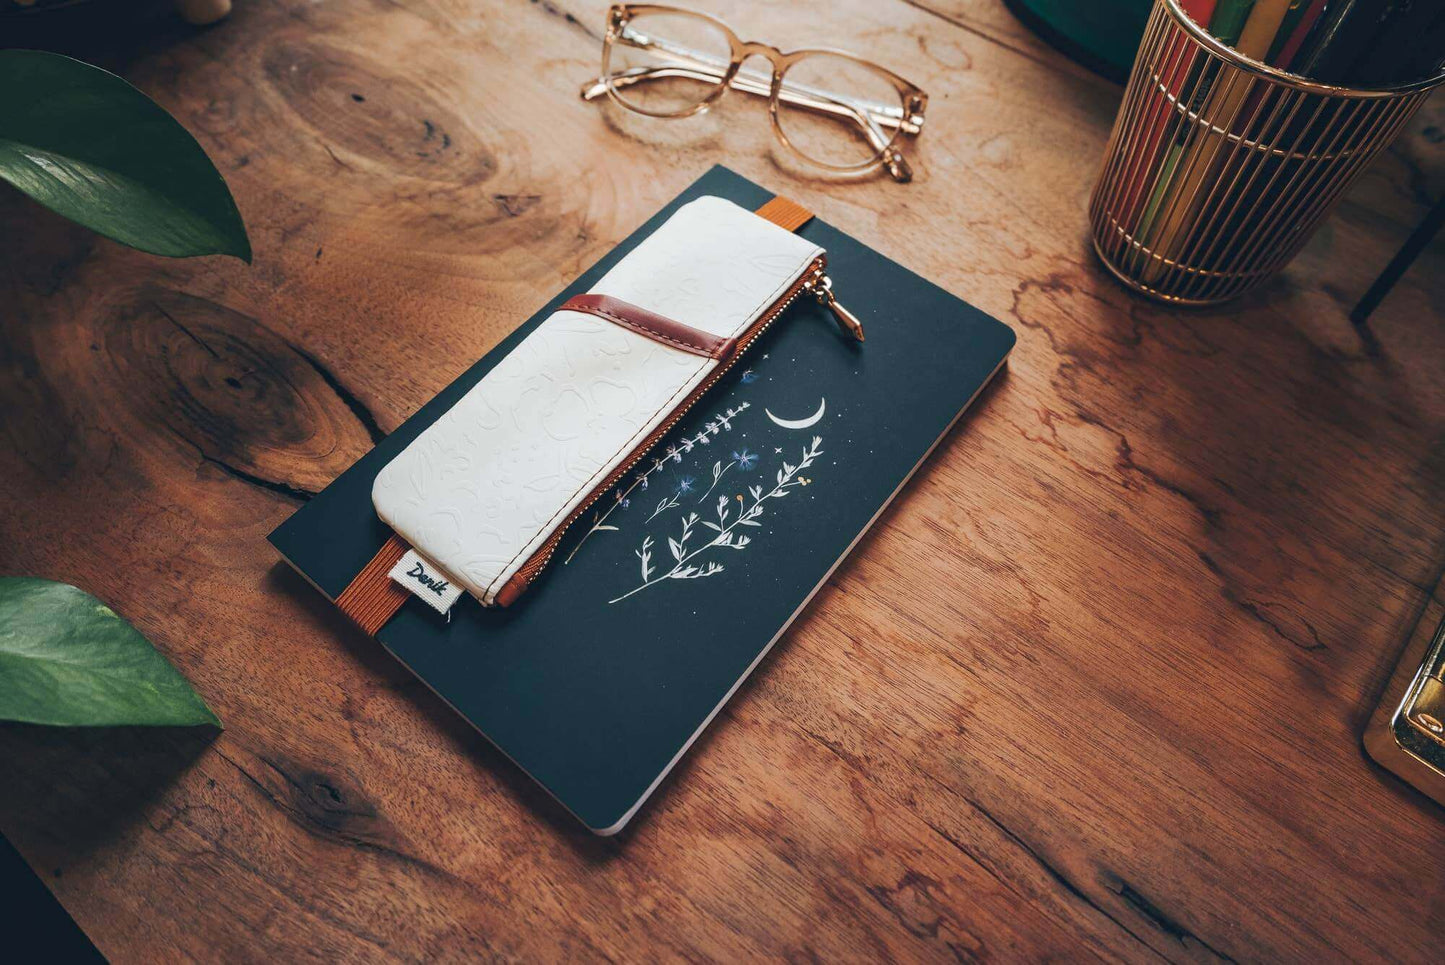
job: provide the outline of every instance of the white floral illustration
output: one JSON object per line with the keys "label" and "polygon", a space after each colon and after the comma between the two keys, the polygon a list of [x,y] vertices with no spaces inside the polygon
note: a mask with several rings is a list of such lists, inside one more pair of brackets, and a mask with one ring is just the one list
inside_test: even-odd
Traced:
{"label": "white floral illustration", "polygon": [[[814,436],[808,446],[804,447],[800,462],[794,465],[784,460],[776,473],[774,486],[766,492],[759,484],[748,488],[752,502],[747,504],[739,494],[736,516],[727,496],[719,496],[715,509],[716,521],[702,520],[694,511],[684,515],[679,538],[667,538],[668,550],[674,562],[670,569],[660,573],[652,560],[653,538],[648,534],[635,554],[641,563],[641,582],[631,590],[609,601],[617,603],[649,587],[670,579],[695,579],[708,577],[724,571],[723,565],[714,560],[699,560],[701,555],[713,550],[744,550],[752,543],[752,537],[739,531],[739,527],[759,527],[765,502],[787,496],[795,487],[808,485],[811,480],[801,475],[802,470],[809,468],[821,453],[822,437]],[[710,538],[698,529],[699,524],[713,534]],[[693,543],[695,535],[705,542]],[[720,468],[714,471],[720,479]]]}
{"label": "white floral illustration", "polygon": [[710,495],[725,474],[733,468],[750,469],[756,464],[757,456],[744,447],[741,452],[733,451],[729,459],[715,462],[712,470],[713,478],[712,483],[697,501],[700,505]]}
{"label": "white floral illustration", "polygon": [[[569,563],[588,539],[597,532],[616,531],[620,528],[607,522],[615,511],[629,508],[632,495],[635,491],[646,491],[649,487],[649,479],[666,466],[683,463],[683,456],[692,452],[696,447],[709,445],[713,437],[732,430],[732,420],[750,407],[750,403],[743,401],[708,420],[698,432],[668,446],[653,458],[648,468],[637,474],[625,489],[616,489],[607,508],[594,513],[592,525],[567,555],[563,564]],[[681,497],[690,493],[693,487],[692,477],[686,475],[679,483],[677,491],[662,499],[645,522],[678,505]]]}

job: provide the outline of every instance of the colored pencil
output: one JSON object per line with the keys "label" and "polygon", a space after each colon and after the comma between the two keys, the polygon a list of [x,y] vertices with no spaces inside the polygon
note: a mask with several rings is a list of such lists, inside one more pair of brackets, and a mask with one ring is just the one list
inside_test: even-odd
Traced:
{"label": "colored pencil", "polygon": [[1281,25],[1275,42],[1267,55],[1267,62],[1283,69],[1287,69],[1312,29],[1326,9],[1328,0],[1295,0]]}
{"label": "colored pencil", "polygon": [[[1121,226],[1138,236],[1139,227],[1145,223],[1143,219],[1135,220],[1144,204],[1149,175],[1155,168],[1154,161],[1161,151],[1167,154],[1166,129],[1170,117],[1178,112],[1174,104],[1161,95],[1151,92],[1152,106],[1146,113],[1140,135],[1140,161],[1136,172],[1131,176],[1118,211]],[[1183,94],[1186,79],[1197,58],[1191,55],[1195,48],[1194,43],[1185,35],[1175,37],[1163,59],[1164,65],[1160,72],[1161,83],[1176,100]],[[1181,7],[1197,23],[1203,26],[1208,24],[1215,6],[1215,0],[1182,0]]]}
{"label": "colored pencil", "polygon": [[[1176,256],[1192,232],[1186,230],[1204,206],[1206,183],[1219,174],[1220,153],[1226,142],[1217,135],[1207,132],[1178,160],[1175,170],[1178,182],[1157,218],[1157,231],[1150,246],[1165,260]],[[1235,43],[1237,51],[1247,57],[1261,59],[1266,56],[1288,9],[1289,0],[1259,0],[1250,6],[1248,15]],[[1230,129],[1235,125],[1254,82],[1251,75],[1236,72],[1211,90],[1207,103],[1201,115],[1217,128]],[[1164,260],[1152,263],[1145,273],[1145,282],[1153,282],[1167,267]],[[1228,20],[1224,27],[1233,30],[1233,20]],[[1220,14],[1217,7],[1214,20],[1219,22]]]}
{"label": "colored pencil", "polygon": [[1302,53],[1299,72],[1313,79],[1329,83],[1345,83],[1352,69],[1372,44],[1374,39],[1397,5],[1397,0],[1341,0],[1338,7],[1332,6],[1321,21],[1321,26]]}
{"label": "colored pencil", "polygon": [[1255,4],[1255,0],[1219,0],[1214,14],[1209,24],[1209,30],[1218,39],[1231,46],[1236,45]]}
{"label": "colored pencil", "polygon": [[[1170,196],[1178,160],[1196,127],[1182,120],[1177,123],[1174,141],[1164,153],[1164,161],[1160,168],[1160,174],[1154,183],[1135,234],[1142,245],[1150,245],[1157,234],[1157,216],[1166,199]],[[1227,44],[1232,44],[1237,38],[1255,0],[1218,0],[1207,22],[1209,32]],[[1204,105],[1215,75],[1201,76],[1200,72],[1208,63],[1207,59],[1196,59],[1191,79],[1193,89],[1188,104],[1191,113]],[[1204,18],[1196,18],[1201,25],[1207,25]]]}

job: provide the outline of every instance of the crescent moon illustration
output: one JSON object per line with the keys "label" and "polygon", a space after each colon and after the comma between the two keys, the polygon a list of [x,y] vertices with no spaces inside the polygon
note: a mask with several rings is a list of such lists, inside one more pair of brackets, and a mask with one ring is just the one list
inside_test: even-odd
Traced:
{"label": "crescent moon illustration", "polygon": [[826,405],[826,398],[820,398],[820,403],[815,413],[805,418],[797,420],[788,420],[780,418],[765,407],[764,411],[768,418],[778,426],[788,429],[804,429],[812,426],[819,422],[825,413]]}

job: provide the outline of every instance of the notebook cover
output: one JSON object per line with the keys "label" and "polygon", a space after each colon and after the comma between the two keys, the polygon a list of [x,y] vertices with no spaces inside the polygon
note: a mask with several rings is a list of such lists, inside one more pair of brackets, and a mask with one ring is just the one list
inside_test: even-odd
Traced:
{"label": "notebook cover", "polygon": [[[463,595],[448,619],[413,599],[379,632],[376,639],[591,829],[601,835],[620,831],[1004,361],[1016,340],[1011,329],[815,218],[799,232],[826,249],[838,298],[864,321],[867,342],[842,338],[832,316],[812,299],[800,299],[696,405],[658,449],[573,526],[547,569],[514,606],[490,610]],[[772,194],[723,167],[715,166],[271,533],[273,546],[333,601],[390,535],[370,504],[371,484],[378,470],[486,374],[493,365],[569,296],[583,292],[682,203],[715,194],[753,210]],[[741,526],[736,518],[760,496],[762,513]],[[732,545],[699,550],[725,529]]]}

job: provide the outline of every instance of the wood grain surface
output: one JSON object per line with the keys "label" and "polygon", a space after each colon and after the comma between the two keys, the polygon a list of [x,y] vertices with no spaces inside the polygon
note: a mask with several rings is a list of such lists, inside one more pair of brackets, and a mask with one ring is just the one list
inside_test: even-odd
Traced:
{"label": "wood grain surface", "polygon": [[[778,154],[760,106],[739,95],[693,122],[651,121],[577,99],[597,61],[604,3],[579,0],[246,0],[216,28],[149,35],[109,61],[190,127],[228,178],[250,229],[256,262],[158,260],[93,237],[6,189],[0,199],[0,570],[72,581],[110,602],[184,671],[228,725],[224,732],[0,728],[0,826],[105,954],[120,962],[178,959],[808,959],[1439,960],[1445,908],[1445,813],[1365,759],[1358,735],[1445,567],[1445,251],[1430,249],[1362,333],[1345,313],[1442,188],[1442,110],[1433,104],[1361,182],[1297,263],[1262,295],[1217,311],[1179,313],[1136,300],[1107,278],[1090,253],[1084,211],[1121,90],[1064,61],[990,1],[705,3],[749,37],[791,48],[824,43],[868,52],[933,95],[912,183],[819,181]],[[714,161],[813,206],[824,218],[1012,325],[1021,337],[1008,371],[936,454],[625,835],[595,840],[274,557],[266,533]]]}

